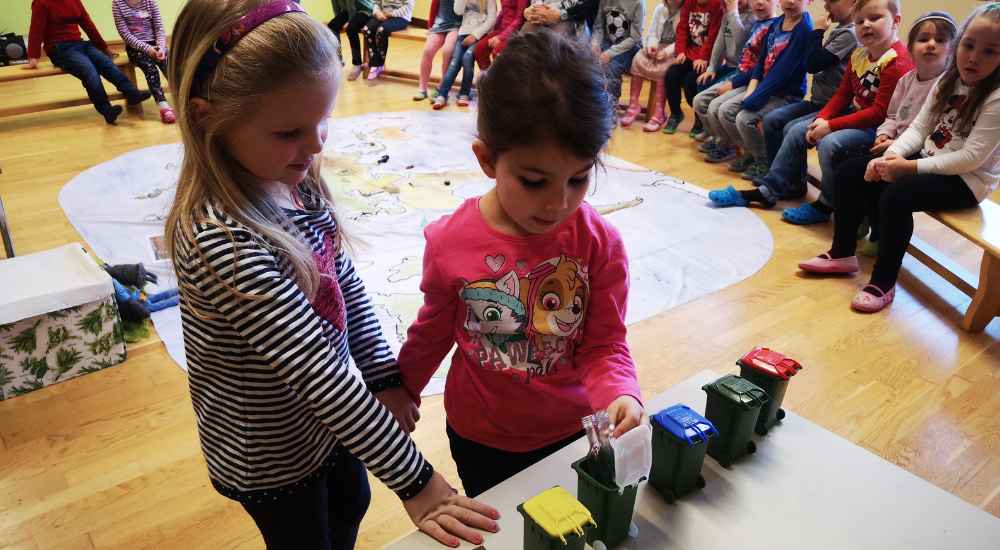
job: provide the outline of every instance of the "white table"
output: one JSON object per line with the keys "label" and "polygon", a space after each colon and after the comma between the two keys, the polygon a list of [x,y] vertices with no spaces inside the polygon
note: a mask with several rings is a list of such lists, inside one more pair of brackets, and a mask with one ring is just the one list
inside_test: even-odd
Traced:
{"label": "white table", "polygon": [[[1000,550],[1000,520],[949,493],[790,412],[785,419],[763,438],[755,436],[758,450],[726,470],[708,456],[702,471],[708,486],[669,505],[646,483],[641,484],[633,520],[639,527],[638,536],[616,547],[623,550],[677,549],[696,550],[924,550]],[[502,513],[500,533],[488,535],[483,546],[488,550],[513,550],[523,548],[523,520],[515,506],[556,483],[576,495],[577,479],[569,464],[585,454],[586,445],[582,439],[480,496],[481,500],[494,506]],[[674,403],[684,403],[699,411],[704,411],[705,395],[700,386],[721,376],[705,370],[647,402],[652,413]],[[422,533],[414,533],[388,546],[393,550],[441,550],[441,546]],[[795,392],[793,378],[789,392]]]}

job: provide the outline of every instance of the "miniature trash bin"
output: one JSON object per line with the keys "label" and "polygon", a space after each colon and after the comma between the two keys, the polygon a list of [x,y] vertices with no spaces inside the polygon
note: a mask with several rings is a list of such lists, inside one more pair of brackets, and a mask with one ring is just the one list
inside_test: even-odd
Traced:
{"label": "miniature trash bin", "polygon": [[561,486],[556,486],[537,495],[516,507],[524,519],[524,550],[583,550],[585,545],[584,528],[595,524],[591,514],[583,505]]}
{"label": "miniature trash bin", "polygon": [[651,422],[653,429],[653,460],[649,482],[669,503],[676,499],[695,490],[704,487],[705,483],[700,473],[710,438],[718,437],[718,431],[712,423],[686,405],[676,404],[663,410],[652,417]]}
{"label": "miniature trash bin", "polygon": [[719,433],[719,437],[711,439],[708,445],[707,454],[715,459],[724,467],[728,467],[739,458],[756,451],[756,447],[751,439],[757,420],[762,408],[770,401],[765,391],[744,378],[734,375],[728,375],[702,387],[707,394],[705,417],[713,423]]}
{"label": "miniature trash bin", "polygon": [[637,491],[638,483],[648,476],[652,460],[651,443],[651,431],[649,426],[642,425],[631,430],[613,442],[615,454],[615,484],[602,483],[596,479],[592,469],[593,461],[590,455],[571,464],[578,475],[578,499],[590,512],[596,524],[585,529],[586,540],[595,548],[612,547],[626,539],[632,529],[632,519]]}
{"label": "miniature trash bin", "polygon": [[756,426],[756,432],[761,435],[765,435],[776,423],[784,418],[785,412],[781,407],[790,377],[795,375],[802,367],[798,362],[770,349],[762,347],[757,347],[739,359],[737,363],[741,369],[740,376],[750,381],[762,389],[768,394],[769,402],[762,410],[758,418]]}

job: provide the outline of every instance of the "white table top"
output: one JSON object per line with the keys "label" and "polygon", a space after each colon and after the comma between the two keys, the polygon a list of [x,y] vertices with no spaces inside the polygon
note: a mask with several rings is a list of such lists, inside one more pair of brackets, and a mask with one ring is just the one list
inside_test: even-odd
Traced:
{"label": "white table top", "polygon": [[[675,505],[668,505],[650,485],[641,483],[633,520],[639,527],[638,536],[616,547],[623,550],[676,549],[719,550],[1000,550],[1000,520],[852,443],[790,412],[766,437],[755,436],[758,452],[736,462],[729,471],[707,456],[702,471],[707,487],[680,499]],[[480,496],[479,500],[495,506],[502,513],[500,533],[488,535],[483,546],[488,550],[515,550],[523,547],[523,520],[515,506],[556,483],[576,495],[577,479],[569,464],[586,453],[583,438]],[[675,403],[684,403],[699,411],[704,411],[705,395],[700,386],[721,376],[710,371],[703,371],[648,401],[649,410],[653,413]],[[388,546],[393,550],[441,550],[441,546],[422,533],[414,533]],[[794,378],[788,391],[794,392]]]}

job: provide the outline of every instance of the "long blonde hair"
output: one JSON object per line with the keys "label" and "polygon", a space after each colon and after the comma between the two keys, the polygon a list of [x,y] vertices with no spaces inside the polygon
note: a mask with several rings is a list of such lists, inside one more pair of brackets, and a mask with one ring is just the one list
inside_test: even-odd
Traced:
{"label": "long blonde hair", "polygon": [[[251,10],[270,0],[188,0],[176,21],[170,50],[169,77],[184,147],[184,154],[175,198],[166,222],[166,243],[175,265],[179,266],[179,242],[184,239],[194,242],[195,223],[215,224],[230,234],[229,229],[203,215],[207,204],[217,205],[228,216],[251,230],[262,244],[289,260],[298,286],[311,299],[319,285],[320,275],[310,247],[297,233],[283,212],[228,152],[222,136],[257,105],[259,98],[285,84],[304,77],[317,77],[339,69],[335,38],[326,27],[304,13],[289,13],[272,18],[247,34],[225,53],[212,72],[200,80],[195,76],[199,62],[221,34]],[[327,187],[320,174],[321,159],[316,158],[303,183],[328,206],[332,203]],[[196,117],[190,101],[197,97],[210,101],[212,108],[209,113]],[[233,293],[246,298],[233,285],[219,279],[221,283]],[[234,255],[240,252],[232,238]],[[234,269],[232,281],[238,277]]]}

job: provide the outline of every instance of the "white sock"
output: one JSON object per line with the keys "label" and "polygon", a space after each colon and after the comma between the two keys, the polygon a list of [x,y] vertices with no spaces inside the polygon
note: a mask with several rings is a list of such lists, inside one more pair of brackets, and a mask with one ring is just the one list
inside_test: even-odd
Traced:
{"label": "white sock", "polygon": [[167,101],[166,101],[162,101],[157,103],[160,110],[163,110],[171,107]]}

